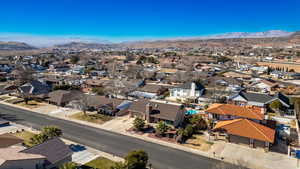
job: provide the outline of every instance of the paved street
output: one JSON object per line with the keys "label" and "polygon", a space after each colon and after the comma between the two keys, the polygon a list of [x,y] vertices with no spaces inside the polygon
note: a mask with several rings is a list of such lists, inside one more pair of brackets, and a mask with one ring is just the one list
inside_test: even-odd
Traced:
{"label": "paved street", "polygon": [[69,139],[75,142],[89,146],[96,149],[120,156],[124,156],[128,152],[137,149],[142,149],[148,152],[150,156],[150,161],[155,169],[210,169],[221,162],[216,160],[197,155],[179,150],[171,148],[148,142],[127,136],[114,133],[103,130],[96,128],[86,126],[72,122],[32,112],[1,104],[0,105],[0,118],[2,118],[31,127],[38,129],[39,127],[47,125],[55,125],[61,128],[64,134],[64,138]]}

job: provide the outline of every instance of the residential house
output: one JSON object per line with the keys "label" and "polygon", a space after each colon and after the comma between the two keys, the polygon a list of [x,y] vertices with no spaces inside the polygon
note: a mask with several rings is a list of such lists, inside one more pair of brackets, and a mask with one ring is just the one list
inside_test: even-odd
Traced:
{"label": "residential house", "polygon": [[229,104],[212,104],[209,108],[204,111],[207,113],[208,113],[210,119],[212,119],[216,121],[223,120],[230,120],[239,118],[243,118],[250,119],[257,122],[263,121],[265,118],[264,113],[265,115],[265,109],[259,107],[251,106],[240,106]]}
{"label": "residential house", "polygon": [[66,90],[56,90],[49,93],[47,98],[46,100],[51,104],[53,104],[59,106],[65,106],[69,103],[74,100],[80,99],[82,92],[75,90],[68,91]]}
{"label": "residential house", "polygon": [[300,79],[300,73],[292,72],[285,72],[283,75],[283,79],[287,79],[298,80]]}
{"label": "residential house", "polygon": [[44,169],[44,162],[46,159],[46,157],[40,154],[34,154],[22,152],[23,148],[18,146],[10,146],[12,147],[4,148],[0,148],[0,169]]}
{"label": "residential house", "polygon": [[84,96],[81,95],[80,98],[76,99],[74,99],[68,104],[76,108],[77,106],[81,106],[79,102],[83,102],[83,104],[85,104],[87,110],[93,111],[97,111],[98,113],[111,115],[114,116],[116,115],[119,116],[123,115],[128,113],[128,109],[131,104],[131,102],[130,101],[113,98],[109,98],[104,96],[92,95],[85,95],[86,97],[82,100],[80,99]]}
{"label": "residential house", "polygon": [[160,85],[154,84],[147,84],[138,88],[134,91],[129,94],[129,96],[135,97],[137,98],[141,98],[156,99],[160,96],[165,92],[168,90],[167,86]]}
{"label": "residential house", "polygon": [[242,118],[238,118],[238,119],[222,121],[218,122],[213,129],[213,131],[217,131],[222,133],[226,132],[226,139],[227,141],[232,143],[248,145],[251,147],[255,148],[257,147],[264,148],[269,151],[270,144],[274,143],[275,141],[275,130],[251,120],[246,119]]}
{"label": "residential house", "polygon": [[269,149],[270,144],[274,143],[275,139],[275,130],[267,127],[267,121],[265,118],[265,111],[262,107],[248,106],[241,106],[226,104],[213,104],[205,111],[210,119],[214,120],[215,125],[212,131],[217,132],[219,134],[214,136],[219,138],[221,133],[225,133],[227,137],[225,137],[228,142],[233,142],[233,143],[250,145],[252,147],[259,147]]}
{"label": "residential house", "polygon": [[89,109],[93,110],[97,110],[99,113],[106,114],[110,115],[115,116],[115,115],[120,116],[128,113],[128,109],[131,104],[131,102],[124,100],[114,98],[110,98],[103,96],[96,96],[88,95],[87,100]]}
{"label": "residential house", "polygon": [[33,81],[27,83],[19,87],[18,90],[19,94],[22,95],[24,94],[36,97],[39,97],[44,98],[46,94],[48,94],[50,91],[50,87],[48,85],[37,80],[33,80]]}
{"label": "residential house", "polygon": [[47,169],[52,169],[52,168],[61,166],[63,164],[72,160],[72,152],[68,145],[65,144],[61,139],[57,138],[53,138],[53,139],[47,141],[43,143],[32,147],[21,151],[21,153],[31,154],[38,155],[45,157],[46,159],[43,164],[44,168]]}
{"label": "residential house", "polygon": [[276,90],[279,86],[278,83],[272,81],[266,80],[260,80],[259,82],[253,84],[253,86],[252,84],[250,88],[255,91],[259,91],[265,93],[275,91],[275,88]]}
{"label": "residential house", "polygon": [[70,66],[68,64],[61,62],[62,63],[58,62],[56,62],[52,63],[49,67],[49,71],[52,72],[58,73],[59,72],[68,72],[66,71],[70,70]]}
{"label": "residential house", "polygon": [[103,87],[104,82],[108,80],[91,79],[89,79],[85,81],[84,84],[84,90],[89,92],[92,91],[93,88],[98,88]]}
{"label": "residential house", "polygon": [[75,65],[75,66],[71,68],[72,69],[68,71],[67,74],[69,75],[74,74],[79,75],[83,75],[85,72],[85,66],[83,66]]}
{"label": "residential house", "polygon": [[170,98],[182,100],[192,99],[193,100],[197,100],[197,98],[203,95],[205,90],[204,86],[203,86],[199,83],[191,82],[187,82],[180,86],[170,89]]}
{"label": "residential house", "polygon": [[160,121],[163,121],[175,127],[181,125],[184,119],[185,113],[185,109],[183,105],[172,103],[167,103],[152,100],[140,99],[140,100],[133,102],[128,111],[133,116],[138,116],[144,119],[149,123],[156,123]]}
{"label": "residential house", "polygon": [[226,72],[222,75],[225,77],[237,78],[238,79],[248,80],[252,78],[250,74],[243,74],[236,72]]}
{"label": "residential house", "polygon": [[284,106],[289,107],[290,107],[289,99],[286,96],[279,92],[276,95],[272,96],[265,94],[256,93],[244,92],[242,91],[238,93],[228,97],[228,103],[234,104],[237,105],[248,105],[260,107],[268,107],[266,106],[276,100],[279,100]]}
{"label": "residential house", "polygon": [[270,76],[272,76],[274,78],[279,79],[283,78],[284,74],[284,72],[276,70],[275,70],[271,72],[270,71]]}
{"label": "residential house", "polygon": [[43,77],[43,81],[48,85],[52,87],[53,86],[58,85],[62,85],[64,81],[65,80],[58,76],[49,76],[44,78]]}
{"label": "residential house", "polygon": [[7,133],[3,134],[1,134],[0,137],[0,150],[1,148],[5,148],[15,145],[21,145],[23,143],[23,139],[21,139],[11,134]]}
{"label": "residential house", "polygon": [[262,74],[267,72],[268,71],[268,67],[266,66],[254,66],[249,69],[259,74]]}

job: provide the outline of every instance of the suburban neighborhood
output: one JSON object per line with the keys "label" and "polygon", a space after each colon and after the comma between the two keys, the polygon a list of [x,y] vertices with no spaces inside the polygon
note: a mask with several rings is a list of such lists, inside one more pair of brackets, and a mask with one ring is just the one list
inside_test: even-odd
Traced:
{"label": "suburban neighborhood", "polygon": [[[164,38],[129,40],[106,42],[105,40],[92,41],[100,37],[67,38],[67,37],[50,35],[44,37],[34,36],[32,39],[22,35],[23,40],[14,39],[10,40],[11,35],[4,36],[0,27],[0,169],[300,169],[300,131],[299,131],[299,120],[300,120],[300,31],[270,30],[265,32],[233,32],[206,36],[182,36],[184,33],[170,36],[166,32]],[[95,16],[95,9],[103,4],[94,4],[93,9],[85,12]],[[70,13],[79,12],[75,9],[62,16],[69,16]],[[76,3],[68,2],[68,8],[72,8]],[[76,7],[82,9],[86,2],[81,1],[80,6]],[[135,15],[144,15],[139,9]],[[34,45],[47,40],[47,44]],[[91,41],[84,41],[84,38],[91,38]],[[65,18],[61,23],[72,18]],[[119,35],[121,40],[125,34]],[[56,7],[51,11],[55,14]],[[51,3],[42,6],[43,8]]]}

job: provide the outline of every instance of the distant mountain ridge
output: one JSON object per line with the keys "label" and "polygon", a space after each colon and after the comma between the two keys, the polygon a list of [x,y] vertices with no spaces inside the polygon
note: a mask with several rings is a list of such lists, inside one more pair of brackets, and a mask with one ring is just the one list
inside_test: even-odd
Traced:
{"label": "distant mountain ridge", "polygon": [[[280,37],[287,37],[293,34],[295,32],[289,32],[281,30],[269,30],[271,31],[259,32],[234,32],[221,34],[206,36],[195,37],[189,38],[182,38],[186,40],[193,39],[222,39],[239,38],[263,38]],[[179,39],[181,38],[176,38]]]}
{"label": "distant mountain ridge", "polygon": [[[190,47],[188,46],[194,47],[199,46],[200,42],[196,41],[204,41],[217,40],[226,41],[226,39],[252,39],[275,38],[280,41],[284,41],[288,40],[292,43],[298,43],[299,39],[300,31],[296,32],[290,32],[279,30],[271,30],[264,32],[256,32],[252,33],[246,32],[237,32],[206,36],[192,37],[175,38],[169,39],[145,40],[134,41],[130,41],[118,43],[111,43],[108,41],[102,40],[100,41],[95,39],[90,42],[83,38],[72,38],[74,41],[49,46],[49,48],[62,48],[85,49],[101,49],[114,48],[125,47],[142,48],[144,47],[149,48],[153,47],[153,48],[157,47],[161,48],[162,47]],[[29,44],[20,42],[8,42],[0,41],[0,50],[5,50],[9,51],[18,50],[28,50],[39,49],[34,47]]]}
{"label": "distant mountain ridge", "polygon": [[82,49],[84,48],[95,49],[99,49],[108,47],[112,47],[116,46],[116,44],[106,43],[96,43],[80,42],[71,42],[69,43],[57,45],[53,46],[56,48],[78,48]]}
{"label": "distant mountain ridge", "polygon": [[19,42],[6,42],[0,41],[0,50],[4,50],[8,51],[13,50],[31,50],[38,49],[34,47],[25,43]]}

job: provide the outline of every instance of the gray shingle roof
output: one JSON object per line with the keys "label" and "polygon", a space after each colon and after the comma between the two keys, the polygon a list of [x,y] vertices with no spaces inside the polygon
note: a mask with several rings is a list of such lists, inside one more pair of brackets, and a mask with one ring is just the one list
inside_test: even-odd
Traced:
{"label": "gray shingle roof", "polygon": [[20,87],[19,90],[24,93],[27,93],[35,95],[45,94],[49,92],[50,91],[50,87],[48,85],[44,84],[41,82],[37,80],[32,80],[34,81],[25,84]]}
{"label": "gray shingle roof", "polygon": [[4,148],[14,145],[19,144],[23,142],[23,140],[11,134],[7,133],[5,134],[0,135],[0,148]]}
{"label": "gray shingle roof", "polygon": [[[191,89],[192,85],[193,82],[187,82],[185,83],[178,88],[187,89]],[[196,90],[200,90],[204,89],[204,86],[199,83],[195,83],[196,87]]]}
{"label": "gray shingle roof", "polygon": [[33,154],[37,154],[45,156],[47,159],[48,164],[54,164],[67,157],[73,154],[72,153],[71,149],[60,139],[58,138],[53,138],[53,139],[47,141],[41,144],[35,146],[28,149],[23,150],[22,152],[27,153]]}
{"label": "gray shingle roof", "polygon": [[273,97],[265,94],[253,93],[240,92],[239,95],[246,99],[248,101],[252,101],[256,102],[265,103],[271,100],[272,100]]}
{"label": "gray shingle roof", "polygon": [[161,103],[148,100],[144,99],[140,99],[140,100],[133,102],[129,109],[129,111],[144,114],[146,113],[146,106],[149,102],[152,107],[152,109],[151,116],[154,117],[167,120],[171,120],[173,121],[176,119],[177,115],[183,107],[180,105],[169,104],[165,103]]}

